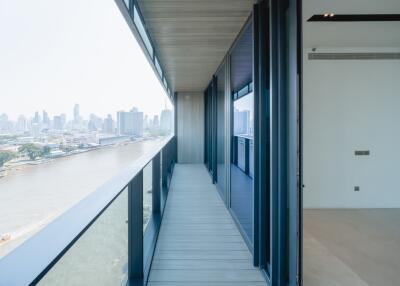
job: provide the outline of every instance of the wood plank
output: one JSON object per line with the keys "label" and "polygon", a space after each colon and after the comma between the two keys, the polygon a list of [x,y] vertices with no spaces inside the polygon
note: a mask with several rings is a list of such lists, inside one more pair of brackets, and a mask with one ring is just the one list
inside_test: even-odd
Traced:
{"label": "wood plank", "polygon": [[230,215],[219,196],[215,187],[211,182],[204,165],[197,165],[177,164],[175,168],[168,199],[158,239],[151,270],[148,285],[159,286],[178,285],[208,285],[223,286],[227,285],[240,286],[244,285],[249,286],[253,285],[258,286],[267,284],[258,269],[252,266],[252,256]]}
{"label": "wood plank", "polygon": [[238,282],[234,281],[226,282],[194,282],[190,281],[180,282],[179,281],[169,282],[161,281],[163,282],[150,282],[146,285],[149,286],[266,286],[265,282],[247,282],[249,281],[243,282]]}
{"label": "wood plank", "polygon": [[159,270],[155,269],[151,271],[149,281],[180,281],[211,282],[228,282],[232,281],[249,282],[260,282],[264,281],[263,277],[259,271],[254,269],[246,270],[230,270],[232,269],[215,270],[205,269],[207,270],[192,269],[191,271],[183,270]]}
{"label": "wood plank", "polygon": [[196,260],[192,259],[184,260],[160,260],[158,259],[153,261],[152,269],[187,269],[185,270],[199,269],[254,269],[247,259],[237,260]]}

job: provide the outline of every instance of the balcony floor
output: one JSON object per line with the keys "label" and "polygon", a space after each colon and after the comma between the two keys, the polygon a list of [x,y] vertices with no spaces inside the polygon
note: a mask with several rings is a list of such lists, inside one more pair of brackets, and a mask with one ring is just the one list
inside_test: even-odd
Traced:
{"label": "balcony floor", "polygon": [[252,266],[252,257],[243,239],[211,180],[209,175],[203,165],[177,164],[175,167],[167,202],[148,283],[149,286],[172,286],[189,285],[222,286],[228,285],[237,286],[262,286],[267,285],[259,270]]}

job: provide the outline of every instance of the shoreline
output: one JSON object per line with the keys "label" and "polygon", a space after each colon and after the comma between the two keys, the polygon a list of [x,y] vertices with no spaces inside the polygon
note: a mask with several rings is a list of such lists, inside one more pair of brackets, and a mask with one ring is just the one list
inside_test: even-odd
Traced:
{"label": "shoreline", "polygon": [[128,141],[110,145],[98,146],[93,148],[76,151],[77,150],[67,153],[51,158],[42,158],[35,160],[23,160],[15,162],[9,162],[3,165],[0,169],[0,179],[4,178],[11,173],[23,170],[30,166],[40,165],[50,163],[59,159],[76,155],[89,152],[106,149],[110,148],[114,148],[119,146],[128,145],[147,140],[157,140],[157,138],[147,138],[139,140],[133,141]]}

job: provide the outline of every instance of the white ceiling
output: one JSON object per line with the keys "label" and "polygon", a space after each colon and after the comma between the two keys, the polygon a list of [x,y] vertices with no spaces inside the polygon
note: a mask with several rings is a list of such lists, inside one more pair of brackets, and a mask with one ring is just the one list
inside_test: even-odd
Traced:
{"label": "white ceiling", "polygon": [[338,14],[400,14],[400,0],[303,0],[303,42],[305,48],[332,47],[400,47],[400,22],[306,22],[313,14],[323,14],[327,12]]}
{"label": "white ceiling", "polygon": [[257,0],[138,0],[148,29],[155,43],[161,62],[174,91],[203,91],[206,87],[217,68],[251,13],[252,7]]}

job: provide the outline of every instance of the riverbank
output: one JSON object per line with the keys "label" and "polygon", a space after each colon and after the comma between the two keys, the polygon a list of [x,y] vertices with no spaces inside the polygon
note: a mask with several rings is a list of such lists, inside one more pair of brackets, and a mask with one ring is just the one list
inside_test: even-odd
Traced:
{"label": "riverbank", "polygon": [[43,158],[39,158],[35,160],[19,159],[15,159],[5,163],[3,167],[0,167],[0,179],[4,178],[11,172],[19,171],[23,170],[27,166],[38,165],[43,164],[50,163],[61,158],[77,155],[84,153],[103,149],[114,148],[131,144],[144,141],[152,141],[148,139],[146,140],[127,141],[110,145],[99,145],[95,147],[84,149],[80,149],[74,150],[70,152],[66,152],[57,154],[57,156]]}
{"label": "riverbank", "polygon": [[[0,257],[5,255],[29,238],[59,215],[64,212],[127,167],[133,164],[136,159],[162,144],[163,140],[146,140],[148,141],[132,142],[128,144],[102,148],[61,158],[54,159],[47,163],[35,164],[25,164],[9,172],[4,178],[0,179],[0,237],[6,234],[5,241],[0,243]],[[144,202],[146,211],[151,205],[151,192],[144,192]],[[145,185],[152,183],[151,174],[144,174]],[[125,222],[125,218],[116,218],[117,222],[121,219]]]}

